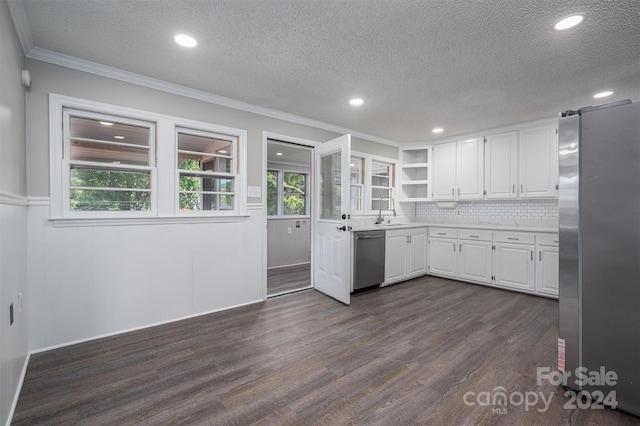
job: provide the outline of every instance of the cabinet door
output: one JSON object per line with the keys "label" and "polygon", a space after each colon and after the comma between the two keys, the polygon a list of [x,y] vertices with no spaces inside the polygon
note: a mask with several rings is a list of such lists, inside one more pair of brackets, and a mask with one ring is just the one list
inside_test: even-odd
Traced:
{"label": "cabinet door", "polygon": [[492,243],[488,241],[481,241],[459,240],[458,247],[459,247],[458,258],[458,276],[460,279],[491,284],[492,268]]}
{"label": "cabinet door", "polygon": [[534,252],[535,246],[531,245],[500,243],[495,243],[494,267],[495,285],[527,291],[535,291],[535,281],[534,283],[535,271]]}
{"label": "cabinet door", "polygon": [[456,194],[457,199],[482,199],[484,196],[484,140],[479,138],[457,142],[457,157],[456,180],[457,187]]}
{"label": "cabinet door", "polygon": [[386,231],[385,262],[385,283],[397,281],[406,277],[407,273],[406,269],[407,259],[407,247],[408,245],[406,232],[399,230],[394,231]]}
{"label": "cabinet door", "polygon": [[558,143],[555,122],[544,126],[521,130],[519,137],[519,168],[520,198],[557,197],[556,186],[558,182]]}
{"label": "cabinet door", "polygon": [[433,183],[433,200],[453,200],[455,196],[456,154],[456,142],[452,142],[444,144],[434,145],[433,150],[433,162],[432,169],[433,173],[432,177]]}
{"label": "cabinet door", "polygon": [[409,249],[407,271],[409,277],[413,276],[424,275],[427,271],[427,232],[426,227],[422,229],[409,230],[408,234],[409,236]]}
{"label": "cabinet door", "polygon": [[559,269],[559,251],[557,247],[543,246],[538,246],[537,249],[538,256],[536,262],[536,291],[539,293],[558,297]]}
{"label": "cabinet door", "polygon": [[429,237],[429,273],[447,276],[455,278],[457,275],[457,239],[437,238]]}
{"label": "cabinet door", "polygon": [[505,199],[517,197],[518,159],[517,151],[518,149],[518,136],[517,132],[511,132],[496,135],[488,136],[485,146],[485,186],[487,199]]}

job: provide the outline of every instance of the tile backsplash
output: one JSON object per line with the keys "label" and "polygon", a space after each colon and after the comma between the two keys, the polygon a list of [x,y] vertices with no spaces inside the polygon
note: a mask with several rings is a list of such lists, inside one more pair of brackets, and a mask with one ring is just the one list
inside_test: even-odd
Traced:
{"label": "tile backsplash", "polygon": [[486,201],[482,200],[476,201],[458,201],[455,208],[439,208],[435,202],[417,202],[399,203],[399,214],[418,217],[451,218],[455,217],[466,218],[485,218],[523,220],[558,220],[558,200],[524,200]]}

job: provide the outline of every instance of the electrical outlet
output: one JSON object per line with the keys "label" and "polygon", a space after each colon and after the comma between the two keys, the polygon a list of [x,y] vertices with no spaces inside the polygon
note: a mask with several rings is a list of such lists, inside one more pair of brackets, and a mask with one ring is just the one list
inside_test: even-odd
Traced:
{"label": "electrical outlet", "polygon": [[460,210],[456,210],[456,215],[459,216],[461,215],[461,211]]}
{"label": "electrical outlet", "polygon": [[14,320],[13,303],[11,303],[9,308],[10,318],[10,327],[13,324]]}

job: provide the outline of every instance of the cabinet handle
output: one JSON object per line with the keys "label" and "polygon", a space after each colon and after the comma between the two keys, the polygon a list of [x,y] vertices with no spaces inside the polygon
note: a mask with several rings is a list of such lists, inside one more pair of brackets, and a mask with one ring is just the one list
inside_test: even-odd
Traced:
{"label": "cabinet handle", "polygon": [[521,187],[520,192],[523,193],[524,193],[523,184],[521,184]]}
{"label": "cabinet handle", "polygon": [[477,235],[469,235],[469,237],[474,238],[479,238],[479,236]]}
{"label": "cabinet handle", "polygon": [[531,259],[533,262],[533,250],[531,250]]}
{"label": "cabinet handle", "polygon": [[437,235],[446,235],[446,233],[439,233],[441,232],[437,233]]}
{"label": "cabinet handle", "polygon": [[454,188],[452,188],[452,196],[454,196],[455,195],[454,190]]}
{"label": "cabinet handle", "polygon": [[553,240],[554,243],[559,243],[559,241],[557,240]]}
{"label": "cabinet handle", "polygon": [[412,243],[412,235],[409,235],[409,243]]}
{"label": "cabinet handle", "polygon": [[461,243],[459,245],[459,252],[461,253],[462,250]]}
{"label": "cabinet handle", "polygon": [[515,184],[513,184],[512,189],[512,193],[515,193]]}
{"label": "cabinet handle", "polygon": [[541,251],[539,251],[539,261],[542,261],[541,256]]}
{"label": "cabinet handle", "polygon": [[506,238],[509,240],[517,240],[515,241],[519,240],[519,238],[509,237]]}
{"label": "cabinet handle", "polygon": [[456,252],[456,245],[454,242],[453,247],[453,251]]}
{"label": "cabinet handle", "polygon": [[460,196],[460,188],[458,188],[458,196]]}

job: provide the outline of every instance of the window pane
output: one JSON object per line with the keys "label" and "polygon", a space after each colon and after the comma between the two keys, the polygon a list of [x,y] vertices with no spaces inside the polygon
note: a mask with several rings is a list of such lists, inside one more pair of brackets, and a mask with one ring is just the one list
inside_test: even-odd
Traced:
{"label": "window pane", "polygon": [[228,210],[232,210],[235,196],[233,195],[210,194],[204,193],[180,193],[179,196],[181,210],[186,211],[205,211]]}
{"label": "window pane", "polygon": [[104,170],[84,168],[78,168],[74,167],[70,171],[70,186],[75,187],[122,188],[150,189],[150,172],[134,172],[124,171]]}
{"label": "window pane", "polygon": [[267,173],[267,193],[270,194],[277,194],[278,186],[278,172],[276,171],[269,170]]}
{"label": "window pane", "polygon": [[232,173],[232,165],[233,141],[206,136],[194,135],[183,133],[178,133],[178,168],[182,169]]}
{"label": "window pane", "polygon": [[76,189],[71,190],[70,205],[71,211],[150,211],[150,191],[124,191],[102,190],[98,189],[92,190],[85,190]]}
{"label": "window pane", "polygon": [[145,166],[149,165],[149,160],[150,150],[133,146],[124,146],[110,145],[97,142],[88,142],[73,140],[71,142],[71,160],[80,161],[87,161],[107,163],[113,163],[129,165],[140,165]]}
{"label": "window pane", "polygon": [[283,201],[283,215],[306,215],[306,204],[304,195],[285,195]]}
{"label": "window pane", "polygon": [[341,210],[341,151],[336,153],[325,155],[321,157],[320,177],[320,219],[339,219]]}
{"label": "window pane", "polygon": [[277,215],[277,194],[268,194],[267,197],[267,215]]}
{"label": "window pane", "polygon": [[101,120],[78,117],[70,117],[70,139],[89,139],[122,143],[144,147],[148,147],[150,143],[150,131],[149,127],[135,126],[136,125],[118,123],[108,118]]}
{"label": "window pane", "polygon": [[234,178],[223,178],[186,173],[180,173],[180,178],[179,183],[180,191],[199,191],[222,192],[234,192]]}
{"label": "window pane", "polygon": [[283,176],[283,185],[285,193],[300,194],[304,195],[306,192],[306,174],[300,173],[285,172]]}

